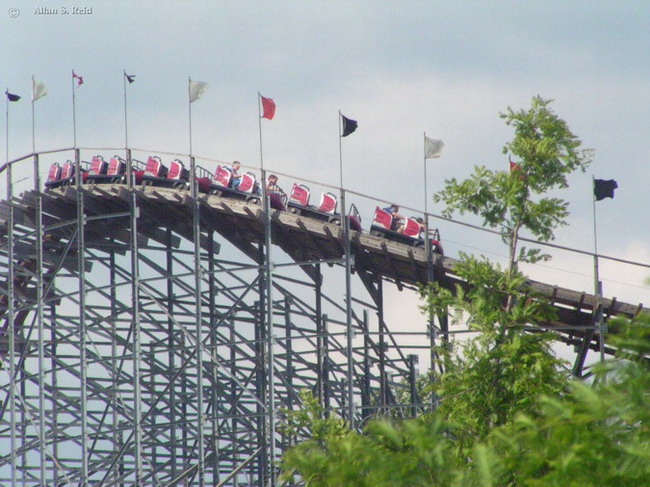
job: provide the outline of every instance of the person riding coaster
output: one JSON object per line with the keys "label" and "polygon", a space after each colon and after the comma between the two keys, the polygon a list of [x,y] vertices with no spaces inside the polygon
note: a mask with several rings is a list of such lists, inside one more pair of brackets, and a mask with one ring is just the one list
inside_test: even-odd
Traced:
{"label": "person riding coaster", "polygon": [[[278,176],[274,174],[270,174],[267,179],[266,188],[266,194],[268,195],[271,207],[278,210],[286,211],[287,199],[287,195],[277,183],[278,181]],[[261,192],[259,184],[256,184],[255,193],[261,197]]]}
{"label": "person riding coaster", "polygon": [[231,176],[229,181],[228,186],[233,189],[238,190],[241,182],[241,175],[237,173],[241,167],[241,163],[238,161],[233,161],[230,166],[221,166],[225,169],[230,172]]}
{"label": "person riding coaster", "polygon": [[[234,196],[240,199],[244,199],[247,201],[259,201],[259,197],[255,193],[255,189],[257,185],[255,175],[249,172],[233,177],[232,169],[225,166],[218,165],[212,178],[209,182],[209,192],[218,195],[225,194]],[[233,163],[234,169],[238,169],[240,165]],[[204,187],[208,183],[202,182]],[[233,183],[233,179],[237,179],[237,181]]]}
{"label": "person riding coaster", "polygon": [[[386,208],[381,208],[377,206],[372,220],[370,233],[375,236],[382,237],[400,243],[415,247],[421,247],[425,245],[424,235],[426,228],[423,218],[417,217],[405,218],[398,213],[399,207],[393,204]],[[433,232],[433,238],[430,238],[432,252],[442,254],[442,248],[439,242],[439,236],[436,228]],[[395,223],[396,218],[401,221]]]}
{"label": "person riding coaster", "polygon": [[390,206],[383,208],[383,212],[384,211],[390,214],[392,218],[391,223],[391,227],[390,229],[399,233],[402,233],[404,226],[403,222],[407,219],[399,213],[399,206],[395,204],[391,204]]}

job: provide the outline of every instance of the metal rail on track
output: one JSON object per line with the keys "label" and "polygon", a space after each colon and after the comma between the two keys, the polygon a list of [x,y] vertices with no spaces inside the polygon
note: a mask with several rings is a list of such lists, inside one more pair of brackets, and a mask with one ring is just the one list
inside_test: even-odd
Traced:
{"label": "metal rail on track", "polygon": [[[422,248],[416,248],[360,232],[351,231],[351,240],[357,272],[373,280],[381,278],[395,282],[398,286],[405,284],[417,285],[426,282],[426,257]],[[274,241],[310,274],[314,261],[331,261],[342,258],[342,231],[338,226],[287,212],[273,211]],[[221,234],[248,255],[255,255],[254,245],[264,240],[263,212],[260,206],[212,195],[201,195],[200,200],[205,219],[210,221]],[[531,287],[548,298],[557,307],[558,320],[546,324],[562,334],[568,343],[578,343],[584,336],[584,329],[588,329],[597,302],[594,295],[549,285],[540,282],[530,281]],[[142,212],[140,218],[152,225],[191,221],[192,207],[187,191],[172,189],[148,187],[135,190]],[[124,185],[96,185],[87,191],[88,223],[117,215],[128,215],[126,208],[130,194]],[[73,185],[45,192],[44,202],[46,213],[65,219],[77,200],[77,191]],[[603,305],[605,317],[621,314],[630,317],[648,309],[643,307],[605,298]],[[453,269],[457,261],[453,258],[437,256],[436,264],[441,271],[438,275],[441,283],[450,286],[456,282]],[[13,204],[28,215],[36,198],[33,194],[27,193]],[[185,227],[178,225],[177,232],[190,239],[190,225],[186,222]],[[599,337],[595,334],[591,348],[597,347]],[[55,233],[58,224],[54,223],[49,228]],[[155,240],[163,237],[154,233],[150,237]]]}

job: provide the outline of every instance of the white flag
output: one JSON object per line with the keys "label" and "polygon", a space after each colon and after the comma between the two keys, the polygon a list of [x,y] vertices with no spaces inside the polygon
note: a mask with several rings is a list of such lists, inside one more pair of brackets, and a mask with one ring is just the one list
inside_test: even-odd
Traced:
{"label": "white flag", "polygon": [[442,140],[432,139],[425,136],[425,159],[435,158],[440,157],[444,144]]}
{"label": "white flag", "polygon": [[205,82],[189,80],[189,98],[191,103],[195,101],[200,98],[209,85]]}
{"label": "white flag", "polygon": [[46,95],[47,94],[47,90],[45,86],[42,82],[37,81],[33,78],[32,102],[33,102]]}

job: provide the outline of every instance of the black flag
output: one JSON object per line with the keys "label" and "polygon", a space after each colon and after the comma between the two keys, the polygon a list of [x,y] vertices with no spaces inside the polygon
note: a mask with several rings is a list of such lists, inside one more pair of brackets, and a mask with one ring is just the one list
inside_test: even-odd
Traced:
{"label": "black flag", "polygon": [[616,180],[610,180],[594,179],[594,194],[597,202],[605,198],[614,198],[614,191],[618,186]]}
{"label": "black flag", "polygon": [[7,89],[6,93],[7,99],[11,102],[17,102],[21,97],[17,95],[9,93]]}
{"label": "black flag", "polygon": [[345,137],[351,134],[356,130],[358,125],[357,121],[344,117],[346,116],[341,115],[343,124],[343,130],[342,137]]}
{"label": "black flag", "polygon": [[125,72],[124,73],[126,79],[129,83],[130,84],[134,82],[135,80],[135,75],[130,75]]}

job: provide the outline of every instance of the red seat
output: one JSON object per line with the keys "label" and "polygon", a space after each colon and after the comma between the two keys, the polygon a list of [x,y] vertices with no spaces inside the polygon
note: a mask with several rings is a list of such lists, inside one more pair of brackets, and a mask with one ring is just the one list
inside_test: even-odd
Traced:
{"label": "red seat", "polygon": [[239,183],[238,191],[252,194],[254,191],[256,180],[254,175],[250,173],[245,173],[241,175],[240,185]]}
{"label": "red seat", "polygon": [[114,156],[110,161],[108,165],[108,170],[107,168],[106,174],[112,176],[117,176],[125,173],[126,167],[126,163],[117,156]]}
{"label": "red seat", "polygon": [[435,239],[430,239],[431,247],[432,251],[441,255],[444,255],[444,251],[439,241]]}
{"label": "red seat", "polygon": [[318,209],[324,213],[335,214],[337,203],[337,197],[333,194],[329,192],[322,194],[321,201]]}
{"label": "red seat", "polygon": [[401,234],[412,237],[418,238],[421,231],[420,224],[415,220],[411,218],[407,218],[403,229]]}
{"label": "red seat", "polygon": [[169,170],[167,174],[167,179],[175,180],[179,180],[182,178],[184,171],[184,165],[180,160],[176,159],[171,161],[169,166]]}
{"label": "red seat", "polygon": [[161,159],[157,156],[150,156],[147,161],[145,169],[144,176],[155,177],[164,177],[166,174],[166,168],[162,164]]}
{"label": "red seat", "polygon": [[62,166],[61,171],[60,180],[64,180],[72,178],[75,172],[75,168],[74,164],[69,161],[68,161]]}
{"label": "red seat", "polygon": [[349,226],[350,229],[361,232],[362,230],[361,222],[357,216],[348,216]]}
{"label": "red seat", "polygon": [[378,207],[376,207],[374,215],[372,224],[375,225],[380,226],[387,230],[391,230],[392,219],[392,215],[384,210]]}
{"label": "red seat", "polygon": [[231,172],[219,165],[216,169],[214,176],[214,183],[219,186],[226,188],[228,188],[232,176]]}
{"label": "red seat", "polygon": [[47,183],[49,183],[54,182],[59,180],[61,176],[61,169],[60,165],[56,162],[50,166],[50,168],[48,174]]}
{"label": "red seat", "polygon": [[107,168],[107,164],[104,160],[102,156],[93,156],[88,173],[90,175],[97,175],[106,174]]}
{"label": "red seat", "polygon": [[290,198],[290,202],[303,206],[308,206],[310,194],[308,186],[295,184],[294,182]]}
{"label": "red seat", "polygon": [[206,177],[199,177],[194,179],[196,180],[198,185],[199,191],[205,193],[209,193],[211,188],[211,182],[210,178]]}
{"label": "red seat", "polygon": [[279,192],[269,192],[269,200],[271,208],[282,211],[286,211],[285,201],[287,196]]}

